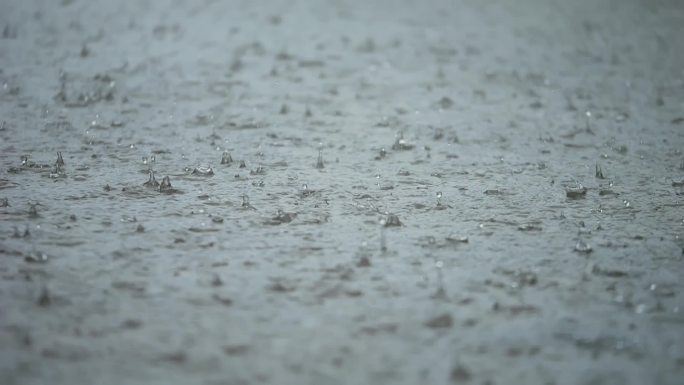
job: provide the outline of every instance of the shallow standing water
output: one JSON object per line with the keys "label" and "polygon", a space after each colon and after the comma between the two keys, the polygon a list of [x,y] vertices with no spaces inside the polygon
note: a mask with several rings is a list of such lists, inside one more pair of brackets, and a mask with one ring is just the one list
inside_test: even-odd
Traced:
{"label": "shallow standing water", "polygon": [[[492,384],[681,384],[684,377],[684,207],[684,7],[679,1],[339,1],[323,3],[300,1],[4,1],[0,1],[0,373],[3,384],[111,384],[130,383],[264,384],[455,383]],[[158,184],[168,175],[171,186],[146,185],[151,169]]]}

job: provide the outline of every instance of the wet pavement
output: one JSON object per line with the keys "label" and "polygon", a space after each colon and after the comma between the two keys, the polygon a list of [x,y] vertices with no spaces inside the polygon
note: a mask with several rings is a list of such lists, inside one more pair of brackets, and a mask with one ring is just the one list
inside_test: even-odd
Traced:
{"label": "wet pavement", "polygon": [[0,1],[0,322],[0,376],[2,384],[447,384],[681,384],[684,377],[684,19],[684,5],[677,1],[467,1],[241,1],[4,1]]}

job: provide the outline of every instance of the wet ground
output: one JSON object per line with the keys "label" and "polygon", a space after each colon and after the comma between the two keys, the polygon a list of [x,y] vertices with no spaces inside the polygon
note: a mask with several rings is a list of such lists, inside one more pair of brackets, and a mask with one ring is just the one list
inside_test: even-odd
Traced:
{"label": "wet ground", "polygon": [[446,384],[683,384],[684,369],[684,5],[677,1],[345,1],[324,2],[259,1],[3,1],[0,5],[0,373],[3,384]]}

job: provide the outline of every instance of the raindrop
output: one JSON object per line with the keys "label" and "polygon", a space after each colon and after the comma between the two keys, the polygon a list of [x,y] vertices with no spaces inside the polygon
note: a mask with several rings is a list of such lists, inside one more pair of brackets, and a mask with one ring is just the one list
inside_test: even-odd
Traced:
{"label": "raindrop", "polygon": [[359,267],[369,267],[371,266],[371,262],[369,258],[366,256],[362,256],[358,262],[357,265]]}
{"label": "raindrop", "polygon": [[322,150],[319,149],[317,161],[315,167],[315,168],[319,169],[323,169],[324,168],[324,164],[322,154]]}
{"label": "raindrop", "polygon": [[574,250],[579,253],[587,254],[592,252],[593,250],[591,246],[587,243],[581,240],[579,240],[576,244]]}
{"label": "raindrop", "polygon": [[198,166],[192,171],[192,175],[205,176],[213,176],[214,174],[213,169],[209,166]]}
{"label": "raindrop", "polygon": [[444,262],[440,260],[435,262],[435,267],[437,270],[437,279],[438,287],[436,293],[432,297],[436,299],[447,299],[447,296],[444,284],[443,272]]}
{"label": "raindrop", "polygon": [[583,198],[586,196],[587,188],[580,184],[576,185],[578,186],[570,187],[566,188],[566,194],[567,198],[574,199],[578,199]]}
{"label": "raindrop", "polygon": [[36,263],[40,264],[47,263],[48,261],[48,255],[44,253],[40,252],[32,252],[24,258],[24,261],[28,263]]}
{"label": "raindrop", "polygon": [[50,174],[50,178],[55,178],[64,177],[66,176],[65,171],[65,163],[63,159],[62,154],[61,152],[57,152],[58,157],[52,170]]}
{"label": "raindrop", "polygon": [[222,155],[221,162],[221,164],[228,165],[232,164],[233,160],[231,155],[228,151],[224,151]]}
{"label": "raindrop", "polygon": [[224,285],[222,280],[218,274],[214,274],[211,283],[212,286],[217,287]]}
{"label": "raindrop", "polygon": [[50,305],[51,304],[51,300],[50,293],[47,287],[45,286],[44,286],[39,297],[37,301],[38,305],[41,306],[45,307]]}
{"label": "raindrop", "polygon": [[379,155],[374,159],[378,160],[382,159],[386,157],[387,153],[385,148],[381,148],[379,152]]}
{"label": "raindrop", "polygon": [[393,151],[394,150],[411,150],[415,148],[415,145],[408,142],[404,139],[403,134],[404,133],[399,133],[396,138],[395,142],[392,146]]}
{"label": "raindrop", "polygon": [[309,189],[307,184],[304,184],[302,187],[300,194],[301,197],[307,197],[313,194],[314,192],[314,191]]}
{"label": "raindrop", "polygon": [[159,191],[162,192],[172,192],[173,190],[172,186],[171,185],[169,176],[165,176],[159,186]]}
{"label": "raindrop", "polygon": [[39,215],[37,211],[37,204],[30,204],[28,214],[29,218],[37,218]]}
{"label": "raindrop", "polygon": [[599,164],[597,163],[595,166],[595,174],[596,178],[603,179],[605,179],[604,174],[603,176],[602,170]]}
{"label": "raindrop", "polygon": [[251,170],[250,173],[252,175],[264,175],[265,173],[265,169],[261,166],[263,165],[259,165],[255,170]]}
{"label": "raindrop", "polygon": [[385,223],[380,223],[385,227],[397,227],[402,226],[402,224],[397,215],[387,213],[385,217],[383,218],[384,222]]}
{"label": "raindrop", "polygon": [[62,169],[65,167],[65,163],[61,152],[57,152],[57,159],[55,163],[56,168],[58,169]]}
{"label": "raindrop", "polygon": [[160,184],[157,181],[154,175],[154,171],[153,170],[149,170],[149,177],[148,181],[143,184],[144,187],[152,188],[154,189],[158,188]]}
{"label": "raindrop", "polygon": [[245,209],[249,209],[256,210],[256,208],[251,205],[249,200],[249,196],[245,194],[244,194],[241,196],[242,200],[241,207]]}
{"label": "raindrop", "polygon": [[291,221],[298,215],[295,213],[287,213],[280,209],[278,209],[275,216],[268,222],[270,224],[275,225],[292,222]]}
{"label": "raindrop", "polygon": [[467,243],[469,242],[469,238],[466,236],[458,236],[450,235],[445,238],[446,240],[447,241],[451,243]]}

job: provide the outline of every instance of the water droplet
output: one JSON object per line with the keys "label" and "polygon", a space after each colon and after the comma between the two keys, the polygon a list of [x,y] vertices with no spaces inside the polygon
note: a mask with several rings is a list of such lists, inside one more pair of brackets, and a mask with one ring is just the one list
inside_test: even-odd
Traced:
{"label": "water droplet", "polygon": [[574,250],[579,253],[582,253],[587,254],[592,252],[593,250],[591,246],[587,243],[581,240],[579,240],[576,244]]}
{"label": "water droplet", "polygon": [[250,173],[252,175],[264,175],[265,173],[265,169],[261,166],[263,165],[259,165],[255,170],[251,170]]}
{"label": "water droplet", "polygon": [[392,146],[393,151],[394,150],[398,150],[402,151],[407,150],[411,150],[415,148],[415,145],[406,141],[403,136],[403,133],[399,133],[396,138],[395,142]]}
{"label": "water droplet", "polygon": [[245,209],[250,209],[255,210],[255,208],[251,205],[249,200],[249,196],[245,194],[241,195],[242,200],[241,207]]}
{"label": "water droplet", "polygon": [[469,242],[469,238],[466,236],[455,236],[451,234],[445,238],[446,240],[447,241],[451,243],[467,243]]}
{"label": "water droplet", "polygon": [[165,176],[159,186],[159,191],[162,192],[169,192],[173,191],[169,176]]}
{"label": "water droplet", "polygon": [[44,286],[39,297],[37,301],[38,305],[43,307],[48,306],[51,304],[50,292],[46,286]]}
{"label": "water droplet", "polygon": [[157,181],[154,175],[154,171],[153,170],[149,170],[149,177],[148,181],[143,184],[144,187],[151,188],[155,189],[159,187],[160,184]]}
{"label": "water droplet", "polygon": [[40,264],[47,263],[48,261],[48,255],[44,253],[40,252],[32,252],[24,258],[24,261],[28,263],[36,263]]}
{"label": "water droplet", "polygon": [[605,178],[602,172],[601,166],[597,163],[595,166],[595,174],[596,178],[602,179],[606,179]]}
{"label": "water droplet", "polygon": [[233,160],[231,155],[228,151],[224,151],[222,155],[221,162],[221,164],[229,165],[232,164]]}
{"label": "water droplet", "polygon": [[63,168],[65,165],[65,163],[63,159],[62,154],[61,152],[57,152],[57,159],[55,165],[59,168]]}
{"label": "water droplet", "polygon": [[385,217],[383,226],[386,227],[397,227],[402,226],[402,224],[397,215],[388,213]]}
{"label": "water droplet", "polygon": [[37,211],[37,204],[30,204],[28,214],[29,218],[37,218],[39,215]]}
{"label": "water droplet", "polygon": [[386,157],[387,153],[385,148],[381,148],[379,152],[379,155],[374,159],[378,160]]}
{"label": "water droplet", "polygon": [[578,199],[583,198],[586,196],[587,190],[583,185],[579,184],[576,186],[566,188],[566,194],[567,198],[574,199]]}
{"label": "water droplet", "polygon": [[213,176],[214,174],[213,169],[209,166],[198,166],[192,171],[192,175],[205,176]]}
{"label": "water droplet", "polygon": [[295,213],[287,213],[280,209],[278,209],[275,216],[268,222],[266,223],[270,224],[275,225],[292,222],[291,221],[298,215]]}
{"label": "water droplet", "polygon": [[315,168],[319,169],[323,169],[324,168],[324,164],[322,154],[322,150],[319,149],[317,161],[315,167]]}

